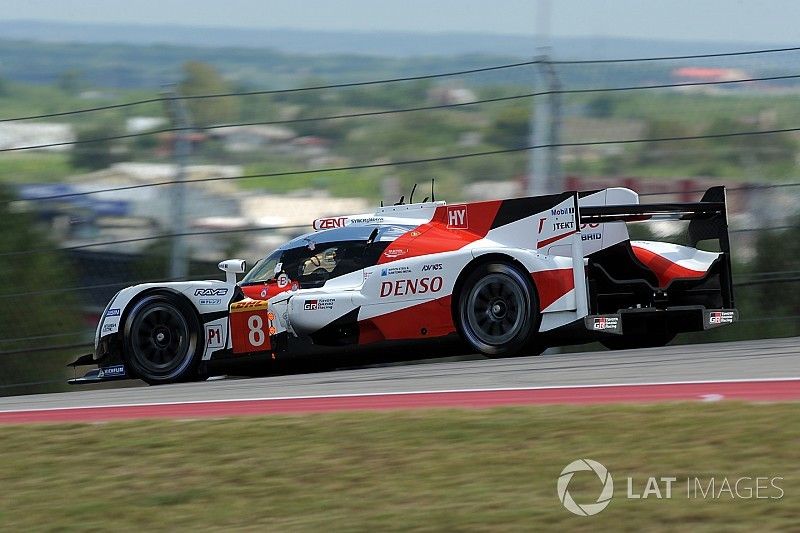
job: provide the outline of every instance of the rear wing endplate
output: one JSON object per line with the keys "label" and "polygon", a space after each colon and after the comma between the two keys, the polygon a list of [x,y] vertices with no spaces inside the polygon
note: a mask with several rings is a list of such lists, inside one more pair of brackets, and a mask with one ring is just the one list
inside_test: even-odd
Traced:
{"label": "rear wing endplate", "polygon": [[704,194],[700,202],[684,203],[664,203],[594,206],[580,207],[580,224],[592,223],[653,221],[668,220],[689,220],[688,236],[691,246],[696,247],[697,243],[704,240],[715,239],[719,240],[721,250],[726,253],[730,252],[728,230],[726,192],[723,186],[709,188]]}

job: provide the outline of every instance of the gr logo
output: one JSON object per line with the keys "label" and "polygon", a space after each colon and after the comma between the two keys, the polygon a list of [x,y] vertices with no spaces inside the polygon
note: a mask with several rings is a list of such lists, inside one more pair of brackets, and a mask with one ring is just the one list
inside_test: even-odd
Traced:
{"label": "gr logo", "polygon": [[[607,507],[613,496],[613,479],[605,466],[598,462],[590,459],[579,459],[567,465],[562,471],[557,482],[557,494],[562,504],[568,511],[580,516],[591,516],[599,513]],[[589,471],[597,475],[602,485],[602,490],[594,503],[579,504],[571,497],[568,487],[576,472]]]}

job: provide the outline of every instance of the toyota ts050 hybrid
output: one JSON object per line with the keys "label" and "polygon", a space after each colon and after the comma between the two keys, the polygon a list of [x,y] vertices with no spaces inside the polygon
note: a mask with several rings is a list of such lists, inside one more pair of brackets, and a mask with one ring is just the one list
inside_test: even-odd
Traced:
{"label": "toyota ts050 hybrid", "polygon": [[[725,191],[720,187],[707,190],[699,203],[640,204],[637,193],[623,188],[451,205],[435,201],[379,207],[374,213],[314,220],[314,232],[293,239],[263,258],[239,282],[236,275],[246,272],[245,260],[228,260],[220,263],[226,281],[194,281],[136,285],[118,292],[108,304],[97,327],[94,353],[80,357],[73,365],[98,365],[75,383],[137,377],[151,384],[201,379],[212,362],[263,357],[265,361],[291,356],[300,341],[325,346],[365,345],[378,342],[430,339],[457,334],[472,351],[495,357],[540,353],[545,347],[598,340],[611,349],[665,345],[679,332],[698,331],[729,324],[737,319],[732,289]],[[627,222],[662,220],[687,220],[688,246],[661,242],[630,240]],[[710,241],[711,252],[696,248],[699,241]]]}

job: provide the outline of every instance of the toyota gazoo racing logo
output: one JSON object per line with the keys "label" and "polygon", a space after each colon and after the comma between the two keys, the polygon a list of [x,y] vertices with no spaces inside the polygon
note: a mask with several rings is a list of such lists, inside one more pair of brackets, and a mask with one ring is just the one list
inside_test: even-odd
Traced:
{"label": "toyota gazoo racing logo", "polygon": [[[567,510],[579,516],[591,516],[599,513],[607,507],[613,496],[613,479],[605,466],[598,462],[590,459],[579,459],[569,464],[562,470],[557,482],[557,493],[560,501]],[[568,489],[573,477],[577,472],[592,471],[599,479],[602,489],[595,502],[579,504],[572,497]]]}
{"label": "toyota gazoo racing logo", "polygon": [[734,322],[734,313],[731,311],[715,311],[709,313],[709,324],[728,324]]}
{"label": "toyota gazoo racing logo", "polygon": [[593,329],[598,330],[615,330],[618,328],[619,320],[617,317],[607,317],[603,316],[594,318]]}

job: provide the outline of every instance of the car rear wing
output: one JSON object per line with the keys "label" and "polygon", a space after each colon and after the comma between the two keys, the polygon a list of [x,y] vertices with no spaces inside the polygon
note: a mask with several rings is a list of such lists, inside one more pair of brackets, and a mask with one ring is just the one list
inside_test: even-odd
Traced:
{"label": "car rear wing", "polygon": [[690,246],[696,247],[698,242],[706,240],[718,240],[721,252],[730,253],[730,246],[728,230],[726,194],[724,187],[719,186],[707,189],[699,202],[683,203],[666,203],[590,206],[580,208],[580,224],[615,222],[619,221],[628,222],[671,220],[689,220],[688,234]]}

